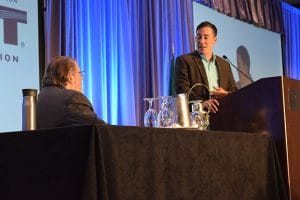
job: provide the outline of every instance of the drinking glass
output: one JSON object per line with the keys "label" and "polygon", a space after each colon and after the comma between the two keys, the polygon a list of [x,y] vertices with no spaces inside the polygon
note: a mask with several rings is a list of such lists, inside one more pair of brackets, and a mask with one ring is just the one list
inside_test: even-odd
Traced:
{"label": "drinking glass", "polygon": [[162,99],[162,104],[161,102],[160,110],[158,114],[157,119],[158,127],[172,127],[174,123],[174,113],[172,109],[172,104],[171,102],[173,97],[169,96],[161,96],[160,99]]}
{"label": "drinking glass", "polygon": [[203,108],[203,106],[202,102],[193,102],[192,107],[191,117],[192,119],[192,126],[196,126],[199,130],[207,130],[209,126],[209,111],[205,111]]}
{"label": "drinking glass", "polygon": [[145,112],[144,119],[144,126],[147,127],[156,127],[157,125],[157,115],[156,111],[153,108],[153,101],[158,98],[144,98],[143,100],[148,102],[149,103],[149,107],[147,111]]}

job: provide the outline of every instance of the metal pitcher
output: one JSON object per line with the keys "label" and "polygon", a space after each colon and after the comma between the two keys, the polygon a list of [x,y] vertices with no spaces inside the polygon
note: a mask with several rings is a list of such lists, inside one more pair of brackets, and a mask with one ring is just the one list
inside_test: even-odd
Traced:
{"label": "metal pitcher", "polygon": [[182,94],[178,94],[176,98],[176,102],[177,116],[177,120],[176,120],[179,125],[183,127],[190,127],[189,109],[188,104],[188,98],[186,93],[180,93]]}
{"label": "metal pitcher", "polygon": [[[196,127],[200,130],[207,130],[209,126],[209,111],[205,111],[203,107],[203,101],[201,100],[197,100],[195,101],[191,101],[188,103],[192,104],[191,120],[190,124],[192,125],[190,126]],[[204,86],[207,91],[209,95],[209,100],[210,98],[209,88],[205,85],[200,83],[196,83],[190,88],[189,93],[191,92],[194,87],[199,86]]]}
{"label": "metal pitcher", "polygon": [[187,94],[185,93],[181,93],[177,95],[175,99],[176,101],[176,109],[177,117],[176,122],[182,127],[190,127],[191,125],[189,107],[189,103],[195,104],[193,103],[195,102],[189,102],[189,96],[191,91],[197,86],[203,86],[209,91],[208,87],[205,85],[200,83],[196,83],[190,88]]}

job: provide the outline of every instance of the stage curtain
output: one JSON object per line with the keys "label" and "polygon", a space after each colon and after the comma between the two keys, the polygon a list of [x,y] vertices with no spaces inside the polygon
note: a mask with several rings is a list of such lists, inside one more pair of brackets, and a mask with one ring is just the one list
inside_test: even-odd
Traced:
{"label": "stage curtain", "polygon": [[246,0],[248,1],[242,0],[194,0],[195,2],[200,3],[218,11],[227,15],[238,19],[272,31],[281,33],[283,32],[282,17],[281,13],[280,0]]}
{"label": "stage curtain", "polygon": [[284,36],[284,42],[285,40],[284,46],[285,52],[284,50],[285,58],[285,72],[288,77],[296,79],[300,79],[300,36],[300,9],[298,9],[288,4],[284,3],[282,3],[282,8],[284,24],[285,33]]}
{"label": "stage curtain", "polygon": [[179,0],[120,0],[116,1],[98,0],[47,0],[45,14],[46,62],[48,62],[56,55],[67,55],[76,58],[81,68],[86,74],[83,84],[84,92],[92,103],[98,115],[110,124],[127,125],[143,125],[143,117],[147,106],[143,99],[145,97],[156,97],[169,94],[170,68],[173,57],[194,50],[194,41],[192,9],[192,0],[183,1]]}

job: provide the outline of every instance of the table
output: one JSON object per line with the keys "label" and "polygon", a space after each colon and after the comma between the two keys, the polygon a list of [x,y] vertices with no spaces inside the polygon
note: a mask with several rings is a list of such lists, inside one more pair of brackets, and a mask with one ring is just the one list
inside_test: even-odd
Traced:
{"label": "table", "polygon": [[150,199],[184,199],[231,200],[264,199],[277,200],[288,199],[279,164],[274,144],[271,136],[253,133],[222,132],[214,131],[203,131],[184,129],[152,128],[102,125],[86,125],[42,130],[13,132],[0,134],[0,198],[7,200],[27,199],[84,200]]}

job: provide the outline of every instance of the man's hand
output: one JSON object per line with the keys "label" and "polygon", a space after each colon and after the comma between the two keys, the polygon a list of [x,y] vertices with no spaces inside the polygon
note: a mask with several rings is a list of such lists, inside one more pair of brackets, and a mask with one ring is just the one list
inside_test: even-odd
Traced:
{"label": "man's hand", "polygon": [[218,110],[219,102],[215,99],[210,99],[203,102],[203,107],[209,110],[209,112],[211,112],[216,113]]}
{"label": "man's hand", "polygon": [[213,98],[220,98],[228,95],[229,94],[228,91],[227,91],[220,87],[216,88],[218,87],[214,87],[214,89],[216,90],[212,91],[211,96]]}

